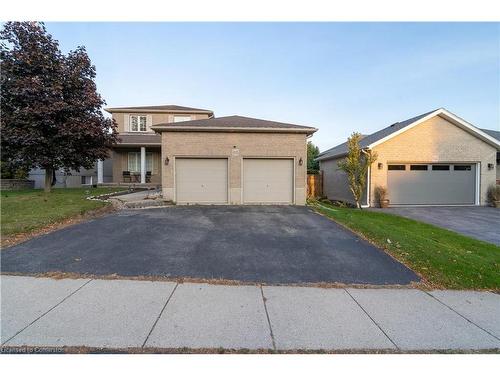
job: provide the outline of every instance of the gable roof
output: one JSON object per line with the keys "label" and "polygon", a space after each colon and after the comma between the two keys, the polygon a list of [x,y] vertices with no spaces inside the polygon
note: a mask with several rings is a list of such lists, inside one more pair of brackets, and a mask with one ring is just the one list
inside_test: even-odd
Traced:
{"label": "gable roof", "polygon": [[[372,148],[425,121],[436,116],[440,116],[490,144],[500,149],[500,140],[494,136],[483,130],[475,127],[471,124],[462,119],[443,108],[441,108],[411,118],[400,122],[397,122],[385,128],[364,137],[360,141],[360,147],[368,149]],[[323,152],[319,154],[316,160],[323,160],[340,157],[346,155],[348,150],[347,145],[347,141],[343,143]]]}
{"label": "gable roof", "polygon": [[155,124],[151,128],[157,132],[168,131],[237,131],[282,132],[294,132],[311,134],[318,130],[313,127],[299,125],[266,120],[252,118],[234,115],[230,116],[197,120],[169,123]]}
{"label": "gable roof", "polygon": [[489,129],[480,129],[484,132],[488,134],[492,137],[500,141],[500,131],[497,131]]}
{"label": "gable roof", "polygon": [[128,111],[141,112],[181,112],[202,113],[206,113],[213,114],[213,111],[204,109],[195,108],[176,105],[160,105],[158,106],[143,106],[127,107],[123,107],[105,108],[106,111],[110,113],[115,112],[124,112]]}

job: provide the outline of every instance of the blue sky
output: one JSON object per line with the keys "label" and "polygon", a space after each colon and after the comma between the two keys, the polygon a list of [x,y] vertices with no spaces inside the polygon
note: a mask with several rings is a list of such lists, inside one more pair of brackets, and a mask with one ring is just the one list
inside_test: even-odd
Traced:
{"label": "blue sky", "polygon": [[486,23],[47,23],[47,30],[58,40],[64,53],[80,44],[85,46],[97,70],[97,88],[110,106],[174,104],[212,109],[218,117],[234,114],[314,126],[320,129],[312,139],[323,150],[342,142],[354,131],[370,133],[390,124],[443,106],[476,126],[500,130],[500,23]]}

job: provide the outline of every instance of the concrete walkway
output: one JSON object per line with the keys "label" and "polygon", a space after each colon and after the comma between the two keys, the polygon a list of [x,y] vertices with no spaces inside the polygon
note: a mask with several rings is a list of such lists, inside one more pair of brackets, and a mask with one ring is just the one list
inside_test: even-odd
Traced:
{"label": "concrete walkway", "polygon": [[134,202],[141,201],[148,198],[149,197],[157,195],[161,193],[161,189],[149,189],[147,190],[142,190],[135,192],[134,192],[127,194],[120,195],[113,198],[111,199],[117,199],[123,202]]}
{"label": "concrete walkway", "polygon": [[61,280],[3,275],[1,279],[1,342],[4,347],[25,346],[46,347],[83,346],[95,348],[204,348],[293,350],[298,349],[323,350],[369,350],[388,349],[405,351],[454,349],[459,350],[490,349],[500,348],[500,295],[488,292],[434,291],[429,293],[413,289],[329,289],[306,287],[272,286],[228,286],[204,284],[121,280],[65,279]]}

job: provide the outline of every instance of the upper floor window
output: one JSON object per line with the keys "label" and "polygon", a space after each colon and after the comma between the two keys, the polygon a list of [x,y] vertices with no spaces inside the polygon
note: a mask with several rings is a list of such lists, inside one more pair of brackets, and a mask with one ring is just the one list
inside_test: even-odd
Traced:
{"label": "upper floor window", "polygon": [[143,116],[131,115],[130,118],[130,131],[133,132],[146,132],[147,130],[147,116]]}
{"label": "upper floor window", "polygon": [[189,121],[191,120],[191,116],[181,115],[175,115],[174,118],[174,122],[178,122]]}

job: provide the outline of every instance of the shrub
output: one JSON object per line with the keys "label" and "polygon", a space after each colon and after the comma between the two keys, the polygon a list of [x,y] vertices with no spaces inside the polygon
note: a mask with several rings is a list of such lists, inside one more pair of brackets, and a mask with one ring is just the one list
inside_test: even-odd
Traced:
{"label": "shrub", "polygon": [[493,185],[493,184],[489,186],[487,190],[487,200],[489,204],[493,205],[495,201],[499,201],[500,199],[500,185]]}
{"label": "shrub", "polygon": [[24,180],[28,178],[29,174],[27,170],[22,168],[18,168],[14,173],[14,178],[17,179]]}
{"label": "shrub", "polygon": [[23,180],[28,178],[28,171],[20,166],[19,164],[2,161],[1,163],[0,161],[1,177],[3,179],[19,179]]}
{"label": "shrub", "polygon": [[387,188],[382,186],[376,186],[374,190],[374,193],[376,201],[380,204],[380,203],[382,200],[386,200],[388,196]]}

